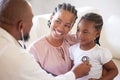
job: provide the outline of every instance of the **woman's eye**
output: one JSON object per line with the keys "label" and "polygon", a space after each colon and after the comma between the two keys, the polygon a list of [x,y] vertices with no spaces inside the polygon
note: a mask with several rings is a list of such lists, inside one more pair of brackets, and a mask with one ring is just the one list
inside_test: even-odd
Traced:
{"label": "woman's eye", "polygon": [[65,25],[65,27],[71,28],[71,26],[69,25]]}
{"label": "woman's eye", "polygon": [[58,20],[56,20],[54,21],[60,24],[61,22]]}

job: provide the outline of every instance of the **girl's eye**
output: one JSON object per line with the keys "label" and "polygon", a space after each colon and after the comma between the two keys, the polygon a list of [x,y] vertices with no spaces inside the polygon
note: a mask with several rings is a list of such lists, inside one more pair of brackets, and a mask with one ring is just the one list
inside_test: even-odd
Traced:
{"label": "girl's eye", "polygon": [[89,32],[85,31],[82,33],[86,34]]}

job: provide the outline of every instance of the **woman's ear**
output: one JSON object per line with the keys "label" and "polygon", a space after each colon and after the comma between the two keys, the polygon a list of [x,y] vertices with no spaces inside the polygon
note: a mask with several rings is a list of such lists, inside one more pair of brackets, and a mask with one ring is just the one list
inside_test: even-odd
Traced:
{"label": "woman's ear", "polygon": [[53,16],[53,14],[51,14],[50,17],[50,22],[52,20]]}
{"label": "woman's ear", "polygon": [[53,17],[53,16],[54,15],[50,15],[50,20],[48,20],[48,25],[50,29],[51,22]]}

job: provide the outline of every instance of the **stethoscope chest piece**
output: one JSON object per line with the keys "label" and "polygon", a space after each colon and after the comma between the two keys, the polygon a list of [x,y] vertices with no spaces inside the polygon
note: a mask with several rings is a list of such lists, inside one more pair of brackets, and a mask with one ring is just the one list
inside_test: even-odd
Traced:
{"label": "stethoscope chest piece", "polygon": [[85,61],[89,62],[89,57],[88,56],[84,56],[81,58],[82,62],[87,62]]}

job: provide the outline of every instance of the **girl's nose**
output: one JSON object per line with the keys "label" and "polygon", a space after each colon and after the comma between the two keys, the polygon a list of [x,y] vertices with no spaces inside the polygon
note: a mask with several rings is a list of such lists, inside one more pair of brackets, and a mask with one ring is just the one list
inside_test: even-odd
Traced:
{"label": "girl's nose", "polygon": [[77,38],[82,38],[83,36],[84,35],[80,32],[78,33],[77,34]]}

